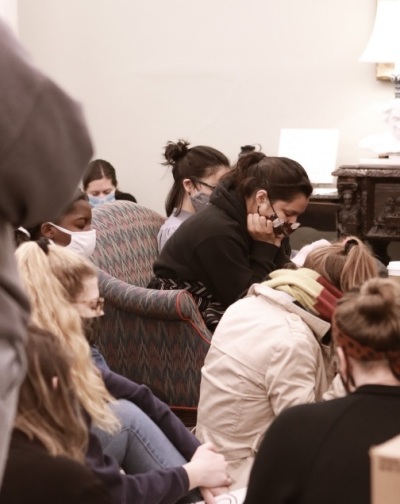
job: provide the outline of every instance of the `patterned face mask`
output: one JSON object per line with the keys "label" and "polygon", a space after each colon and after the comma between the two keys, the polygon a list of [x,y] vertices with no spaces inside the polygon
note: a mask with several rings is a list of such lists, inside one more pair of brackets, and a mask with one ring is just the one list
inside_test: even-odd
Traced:
{"label": "patterned face mask", "polygon": [[210,205],[210,196],[205,194],[201,192],[199,192],[195,195],[190,197],[190,199],[194,208],[196,212],[199,212],[203,210],[208,206]]}
{"label": "patterned face mask", "polygon": [[[295,230],[299,228],[301,224],[297,222],[291,223],[285,221],[278,217],[271,203],[270,203],[273,213],[269,216],[265,217],[272,222],[273,230],[274,234],[278,237],[284,236],[287,237],[291,235]],[[259,211],[259,205],[256,212],[261,215]]]}
{"label": "patterned face mask", "polygon": [[275,212],[270,216],[266,218],[272,221],[273,229],[275,236],[281,236],[283,235],[287,237],[291,235],[295,230],[299,228],[301,224],[297,222],[291,223],[285,221],[279,218],[277,214]]}

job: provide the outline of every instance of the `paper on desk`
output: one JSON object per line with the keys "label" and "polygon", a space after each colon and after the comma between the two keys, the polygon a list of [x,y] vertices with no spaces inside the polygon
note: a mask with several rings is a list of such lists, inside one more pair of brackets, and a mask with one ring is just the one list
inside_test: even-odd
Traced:
{"label": "paper on desk", "polygon": [[[246,495],[247,487],[246,487],[235,490],[232,490],[231,492],[224,494],[219,495],[221,496],[216,497],[216,502],[219,504],[242,504],[244,501]],[[195,504],[205,504],[205,501],[199,501]]]}
{"label": "paper on desk", "polygon": [[339,137],[339,129],[292,129],[284,128],[281,129],[278,155],[293,159],[300,163],[305,169],[312,183],[333,183],[334,179],[331,173],[335,171]]}

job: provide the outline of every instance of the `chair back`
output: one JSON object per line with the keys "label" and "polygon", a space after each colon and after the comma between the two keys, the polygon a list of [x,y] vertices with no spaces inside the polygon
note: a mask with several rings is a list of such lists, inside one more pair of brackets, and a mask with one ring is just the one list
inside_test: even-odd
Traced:
{"label": "chair back", "polygon": [[98,267],[112,276],[130,284],[143,287],[147,285],[153,275],[153,264],[158,255],[157,242],[157,234],[165,218],[156,212],[140,205],[129,201],[118,200],[113,202],[104,204],[94,208],[92,212],[92,227],[96,229],[98,245],[91,258]]}

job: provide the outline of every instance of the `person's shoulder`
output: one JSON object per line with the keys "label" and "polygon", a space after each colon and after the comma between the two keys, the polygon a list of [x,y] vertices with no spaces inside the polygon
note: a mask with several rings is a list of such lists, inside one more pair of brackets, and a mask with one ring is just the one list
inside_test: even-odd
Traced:
{"label": "person's shoulder", "polygon": [[[109,504],[109,494],[103,485],[84,464],[65,456],[51,456],[39,442],[26,440],[22,436],[13,438],[3,484],[0,503],[24,501],[28,495],[32,502],[66,504],[72,502],[76,504]],[[16,485],[15,474],[19,474],[20,484]]]}
{"label": "person's shoulder", "polygon": [[324,401],[316,403],[296,405],[289,408],[281,413],[274,422],[276,428],[287,428],[296,425],[298,425],[305,429],[314,430],[316,425],[322,426],[325,419],[329,419],[330,422],[335,416],[340,414],[349,407],[349,403],[352,402],[352,397],[348,396]]}
{"label": "person's shoulder", "polygon": [[203,231],[206,235],[216,237],[225,237],[228,235],[236,235],[241,232],[242,227],[240,222],[229,214],[219,207],[211,204],[207,208],[193,216],[191,220],[192,227],[196,226]]}
{"label": "person's shoulder", "polygon": [[195,215],[183,210],[182,211],[176,214],[175,212],[170,215],[164,222],[161,227],[160,230],[172,230],[173,232],[184,222]]}

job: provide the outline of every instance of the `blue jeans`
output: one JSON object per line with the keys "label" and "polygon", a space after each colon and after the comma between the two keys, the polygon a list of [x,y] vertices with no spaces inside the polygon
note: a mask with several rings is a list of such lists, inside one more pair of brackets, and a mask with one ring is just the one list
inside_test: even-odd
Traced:
{"label": "blue jeans", "polygon": [[96,345],[91,345],[91,354],[92,360],[96,366],[96,367],[100,369],[100,370],[105,369],[109,370],[110,369],[104,357],[99,350]]}
{"label": "blue jeans", "polygon": [[91,428],[100,440],[104,453],[116,459],[126,474],[135,474],[145,472],[152,469],[163,469],[172,467],[181,466],[187,462],[186,460],[169,440],[158,426],[139,408],[135,404],[125,400],[118,400],[116,404],[110,405],[121,423],[121,429],[115,434],[110,434],[95,427]]}
{"label": "blue jeans", "polygon": [[[121,423],[121,429],[115,434],[110,434],[92,426],[92,432],[97,435],[103,448],[104,453],[115,458],[126,474],[138,474],[154,469],[165,469],[184,465],[187,461],[165,435],[162,431],[140,408],[130,401],[121,399],[110,406]],[[109,368],[103,356],[96,347],[91,346],[92,358],[98,368]],[[196,488],[178,502],[182,504],[196,502],[202,499],[201,495]]]}

